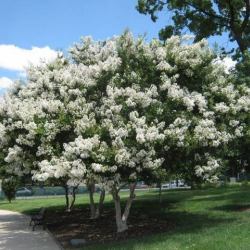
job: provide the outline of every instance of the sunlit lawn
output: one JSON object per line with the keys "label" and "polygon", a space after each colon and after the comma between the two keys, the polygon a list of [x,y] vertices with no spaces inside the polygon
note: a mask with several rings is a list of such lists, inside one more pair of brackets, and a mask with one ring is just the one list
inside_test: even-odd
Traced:
{"label": "sunlit lawn", "polygon": [[[230,187],[226,188],[222,188],[202,190],[179,190],[165,191],[163,194],[163,200],[161,209],[158,200],[158,193],[154,191],[145,192],[141,191],[137,193],[137,198],[133,204],[132,213],[136,210],[142,213],[148,213],[152,214],[161,213],[164,218],[175,224],[174,228],[166,232],[148,237],[112,244],[103,245],[85,246],[84,249],[92,250],[115,249],[119,250],[124,249],[145,250],[149,249],[156,250],[180,250],[184,249],[207,250],[227,250],[250,249],[250,187]],[[61,209],[64,204],[64,197],[55,198],[24,200],[17,200],[10,204],[3,201],[0,204],[0,209],[6,209],[28,213],[43,206],[53,209],[56,207]],[[87,195],[79,195],[77,198],[77,206],[87,205],[88,201]],[[111,197],[107,196],[106,206],[111,206]]]}

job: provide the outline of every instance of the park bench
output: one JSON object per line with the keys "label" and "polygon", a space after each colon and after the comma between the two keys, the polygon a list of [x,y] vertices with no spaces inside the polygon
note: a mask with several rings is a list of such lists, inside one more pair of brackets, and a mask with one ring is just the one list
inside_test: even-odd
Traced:
{"label": "park bench", "polygon": [[[34,231],[36,226],[41,225],[43,226],[43,231],[45,228],[45,213],[46,209],[43,207],[42,207],[37,214],[32,215],[31,218],[30,222],[30,226],[32,226],[32,231]],[[32,225],[33,223],[33,227]]]}

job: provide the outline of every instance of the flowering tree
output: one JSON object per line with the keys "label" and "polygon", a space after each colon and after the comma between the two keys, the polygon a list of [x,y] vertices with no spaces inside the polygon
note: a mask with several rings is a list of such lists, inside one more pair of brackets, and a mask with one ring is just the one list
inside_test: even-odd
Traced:
{"label": "flowering tree", "polygon": [[[216,181],[219,168],[223,162],[223,150],[226,144],[243,135],[246,125],[237,119],[237,112],[249,112],[249,87],[242,85],[235,88],[232,78],[221,65],[216,64],[215,56],[204,41],[191,45],[179,37],[173,37],[164,44],[155,40],[148,44],[141,38],[135,39],[128,31],[121,36],[101,42],[96,42],[89,38],[84,38],[80,43],[73,46],[68,59],[61,57],[51,64],[30,70],[27,84],[5,99],[7,104],[1,111],[1,121],[0,128],[2,148],[6,154],[5,161],[9,163],[9,168],[15,172],[31,171],[36,180],[45,180],[49,178],[66,179],[68,184],[75,186],[84,181],[89,187],[92,218],[99,216],[104,197],[104,191],[100,197],[100,207],[95,206],[93,196],[95,183],[99,183],[111,192],[115,204],[117,231],[122,232],[128,229],[127,222],[135,193],[136,181],[156,178],[155,174],[164,171],[185,175],[190,172],[200,180]],[[129,184],[129,195],[124,211],[121,207],[119,191],[125,184]]]}
{"label": "flowering tree", "polygon": [[[36,154],[43,158],[37,164],[39,170],[34,172],[34,178],[38,180],[46,180],[49,178],[54,178],[62,180],[67,180],[68,185],[76,187],[84,180],[89,187],[90,197],[93,197],[94,178],[90,178],[91,173],[87,173],[86,164],[82,161],[71,155],[70,147],[75,139],[76,144],[75,147],[80,150],[77,146],[88,141],[81,141],[82,136],[89,138],[95,135],[96,122],[94,110],[95,100],[93,95],[87,95],[94,91],[95,83],[93,77],[98,73],[93,67],[92,69],[85,65],[69,64],[63,57],[58,60],[48,66],[47,73],[37,74],[37,70],[31,75],[36,74],[33,82],[41,82],[44,96],[38,95],[35,106],[41,103],[46,114],[46,119],[39,120],[41,131],[41,141]],[[92,209],[91,218],[95,217],[100,214]],[[101,202],[103,202],[104,191],[102,191]],[[43,86],[45,81],[48,86]],[[93,208],[93,202],[91,202],[91,208]],[[82,155],[87,152],[81,152]]]}
{"label": "flowering tree", "polygon": [[[38,170],[39,162],[50,159],[55,156],[60,155],[64,143],[74,137],[74,123],[77,118],[77,110],[70,109],[70,105],[73,106],[70,95],[75,95],[71,92],[66,95],[62,95],[63,90],[58,88],[57,80],[63,69],[66,75],[66,67],[67,63],[65,59],[61,57],[51,64],[37,68],[31,68],[28,75],[28,84],[24,86],[19,86],[11,93],[5,97],[5,101],[1,107],[2,127],[3,138],[2,143],[3,150],[6,154],[5,160],[8,164],[8,171],[20,175],[30,173]],[[67,194],[68,187],[67,182],[68,181],[58,167],[57,172],[52,172],[52,168],[38,180],[44,181],[49,178],[58,180],[56,181],[65,188]],[[76,187],[79,183],[73,187],[72,195],[74,200]],[[71,207],[68,201],[68,195],[66,195],[67,210]],[[72,110],[71,114],[68,110]],[[68,83],[65,80],[65,85]],[[76,119],[71,119],[71,116]]]}
{"label": "flowering tree", "polygon": [[[107,162],[102,163],[105,156],[98,161],[100,171],[106,179],[115,202],[118,231],[127,230],[127,220],[134,195],[135,182],[155,172],[157,168],[171,168],[170,164],[174,164],[173,171],[178,172],[180,167],[182,174],[190,171],[201,180],[216,181],[218,169],[224,163],[218,158],[223,150],[224,145],[238,137],[242,136],[244,125],[235,120],[236,112],[249,110],[249,103],[242,101],[248,94],[247,89],[243,91],[235,88],[230,77],[225,71],[224,67],[215,63],[215,56],[204,41],[189,46],[178,37],[171,37],[164,46],[156,40],[147,45],[142,39],[134,39],[129,33],[125,33],[123,36],[103,42],[94,42],[90,40],[86,40],[72,49],[73,58],[80,62],[96,67],[105,60],[106,67],[95,80],[102,85],[98,88],[103,91],[100,103],[95,110],[100,122],[101,130],[100,138],[104,140],[109,150],[109,158]],[[121,213],[119,191],[124,182],[130,182],[130,195],[123,214]],[[107,69],[110,62],[117,62]],[[175,157],[174,152],[180,152],[179,156]]]}

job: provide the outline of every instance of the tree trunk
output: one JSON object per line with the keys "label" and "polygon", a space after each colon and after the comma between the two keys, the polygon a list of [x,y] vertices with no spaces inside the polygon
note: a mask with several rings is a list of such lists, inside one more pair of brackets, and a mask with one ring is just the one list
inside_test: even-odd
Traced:
{"label": "tree trunk", "polygon": [[96,219],[99,218],[102,213],[103,209],[103,206],[105,198],[105,190],[103,187],[101,190],[99,201],[98,207],[96,208],[95,217]]}
{"label": "tree trunk", "polygon": [[119,191],[115,186],[112,191],[112,195],[114,200],[115,206],[116,218],[117,232],[120,233],[121,233],[127,230],[128,228],[127,224],[127,220],[129,215],[131,206],[133,201],[135,197],[134,190],[135,192],[136,183],[132,183],[131,185],[130,183],[130,195],[127,201],[125,208],[124,213],[122,214],[120,198],[119,193]]}
{"label": "tree trunk", "polygon": [[66,203],[65,210],[69,212],[70,211],[69,204],[69,190],[68,185],[65,185],[63,186],[65,190],[65,199]]}
{"label": "tree trunk", "polygon": [[72,192],[71,197],[71,201],[69,207],[69,211],[71,211],[74,205],[76,197],[76,191],[78,187],[77,185],[75,188],[74,186]]}
{"label": "tree trunk", "polygon": [[240,50],[243,55],[246,50],[247,52],[248,47],[245,40],[244,41],[244,35],[245,29],[247,26],[248,21],[249,17],[250,5],[249,1],[246,5],[246,15],[245,19],[241,25],[241,27],[238,27],[235,23],[236,16],[237,14],[234,7],[232,2],[230,1],[227,2],[227,3],[229,7],[229,15],[230,15],[229,19],[229,23],[231,31],[231,33],[237,43]]}
{"label": "tree trunk", "polygon": [[118,193],[113,195],[115,206],[116,218],[117,232],[120,233],[126,231],[128,228],[127,224],[127,220],[124,220],[124,218],[122,218],[121,206],[120,201],[120,197],[118,194]]}
{"label": "tree trunk", "polygon": [[179,187],[179,181],[180,180],[176,179],[176,187]]}
{"label": "tree trunk", "polygon": [[94,197],[95,185],[94,183],[90,183],[88,186],[89,193],[90,203],[90,217],[91,219],[95,219],[96,213],[96,209],[94,201]]}
{"label": "tree trunk", "polygon": [[159,202],[161,205],[162,201],[162,185],[163,184],[159,183]]}

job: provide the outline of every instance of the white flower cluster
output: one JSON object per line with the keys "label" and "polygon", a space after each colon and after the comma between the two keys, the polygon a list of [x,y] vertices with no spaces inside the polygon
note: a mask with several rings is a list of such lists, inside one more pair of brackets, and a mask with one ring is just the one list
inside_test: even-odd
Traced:
{"label": "white flower cluster", "polygon": [[0,123],[0,148],[3,147],[6,142],[6,138],[5,137],[6,135],[5,130],[5,126],[4,125]]}
{"label": "white flower cluster", "polygon": [[181,102],[185,105],[188,111],[192,111],[193,110],[196,105],[201,113],[202,112],[206,111],[207,107],[207,101],[203,95],[202,94],[195,91],[190,92],[187,88],[181,88],[175,81],[180,77],[177,73],[174,77],[168,78],[164,75],[162,76],[163,82],[161,86],[161,90],[167,90],[168,97],[174,100]]}
{"label": "white flower cluster", "polygon": [[215,110],[215,111],[223,113],[226,113],[231,109],[223,102],[219,103],[217,103],[214,108]]}
{"label": "white flower cluster", "polygon": [[22,148],[18,147],[20,146],[15,145],[14,147],[8,149],[8,154],[5,158],[5,160],[7,163],[18,162],[18,160],[20,160],[22,156],[23,152]]}
{"label": "white flower cluster", "polygon": [[185,146],[185,137],[191,124],[191,121],[189,121],[183,118],[178,117],[178,118],[175,119],[173,123],[169,125],[169,126],[164,132],[167,137],[177,142],[177,146],[180,147]]}
{"label": "white flower cluster", "polygon": [[66,144],[64,144],[64,153],[63,153],[66,158],[73,159],[79,156],[81,159],[85,159],[90,157],[90,155],[94,149],[94,148],[99,147],[100,143],[99,137],[97,135],[91,138],[83,139],[83,137],[82,136],[78,136],[74,141]]}
{"label": "white flower cluster", "polygon": [[216,147],[218,147],[222,143],[226,143],[232,139],[233,139],[233,136],[225,131],[220,131],[216,128],[215,123],[213,120],[209,119],[201,119],[195,127],[194,130],[194,139],[195,139],[204,146],[206,146],[210,145]]}
{"label": "white flower cluster", "polygon": [[218,180],[217,173],[217,172],[220,167],[220,160],[214,158],[208,154],[207,153],[205,154],[206,164],[202,165],[196,165],[195,168],[196,175],[209,182],[215,182]]}

